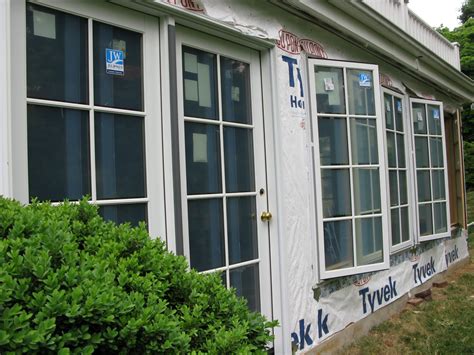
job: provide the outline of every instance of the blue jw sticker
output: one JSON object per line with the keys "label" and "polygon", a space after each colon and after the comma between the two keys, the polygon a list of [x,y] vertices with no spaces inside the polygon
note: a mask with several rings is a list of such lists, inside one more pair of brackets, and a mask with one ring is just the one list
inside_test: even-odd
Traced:
{"label": "blue jw sticker", "polygon": [[106,48],[106,73],[108,74],[119,75],[124,75],[124,53],[122,50],[118,50]]}
{"label": "blue jw sticker", "polygon": [[364,73],[359,73],[359,86],[362,87],[371,87],[371,78],[370,74]]}

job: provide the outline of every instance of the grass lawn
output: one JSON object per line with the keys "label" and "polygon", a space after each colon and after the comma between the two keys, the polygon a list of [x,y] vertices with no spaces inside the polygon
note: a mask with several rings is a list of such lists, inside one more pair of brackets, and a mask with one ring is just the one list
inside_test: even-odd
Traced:
{"label": "grass lawn", "polygon": [[[433,300],[424,302],[417,307],[407,305],[406,309],[400,314],[372,329],[368,336],[362,338],[350,347],[342,350],[340,354],[474,354],[474,231],[469,235],[470,263],[457,270],[447,278],[450,286],[440,289],[432,288]],[[474,199],[474,194],[471,192],[471,206]],[[474,211],[470,211],[472,217]]]}

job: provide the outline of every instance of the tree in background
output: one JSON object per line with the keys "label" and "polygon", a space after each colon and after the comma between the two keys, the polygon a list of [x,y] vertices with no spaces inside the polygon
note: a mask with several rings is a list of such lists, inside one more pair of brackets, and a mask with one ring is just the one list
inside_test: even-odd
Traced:
{"label": "tree in background", "polygon": [[[462,23],[462,25],[452,30],[442,25],[435,29],[451,42],[458,42],[460,46],[460,51],[461,71],[472,79],[474,79],[474,0],[466,0],[460,9],[461,13],[458,18]],[[474,189],[474,111],[471,107],[471,104],[464,105],[462,115],[464,147],[466,183],[467,190]]]}

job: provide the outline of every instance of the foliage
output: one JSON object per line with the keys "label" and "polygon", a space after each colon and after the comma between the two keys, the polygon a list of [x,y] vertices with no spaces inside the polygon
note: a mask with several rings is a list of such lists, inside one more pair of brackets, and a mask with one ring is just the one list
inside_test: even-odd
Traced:
{"label": "foliage", "polygon": [[465,172],[466,190],[470,190],[474,189],[474,142],[470,142],[466,141],[464,143],[464,156],[465,168]]}
{"label": "foliage", "polygon": [[137,228],[105,222],[98,216],[96,207],[82,201],[78,204],[66,203],[56,207],[35,202],[25,207],[16,202],[0,198],[0,353],[15,352],[101,353],[189,353],[193,352],[220,353],[262,353],[270,340],[269,327],[277,325],[266,321],[262,315],[249,311],[244,300],[236,296],[234,291],[225,289],[217,275],[201,275],[194,271],[188,271],[185,259],[167,252],[162,241],[150,239],[143,224]]}
{"label": "foliage", "polygon": [[474,0],[466,0],[463,4],[460,10],[461,10],[461,13],[459,17],[457,18],[463,23],[464,23],[470,18],[474,17]]}

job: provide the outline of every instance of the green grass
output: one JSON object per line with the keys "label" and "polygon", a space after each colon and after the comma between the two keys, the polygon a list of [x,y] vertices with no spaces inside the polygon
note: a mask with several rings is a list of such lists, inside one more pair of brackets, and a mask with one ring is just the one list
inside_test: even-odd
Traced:
{"label": "green grass", "polygon": [[449,279],[449,286],[443,289],[432,289],[433,295],[433,301],[424,302],[417,307],[409,306],[400,314],[372,329],[368,336],[362,338],[351,346],[342,350],[341,354],[460,354],[474,354],[474,260],[472,247],[474,246],[474,231],[469,237],[471,263],[463,267],[463,275]]}

